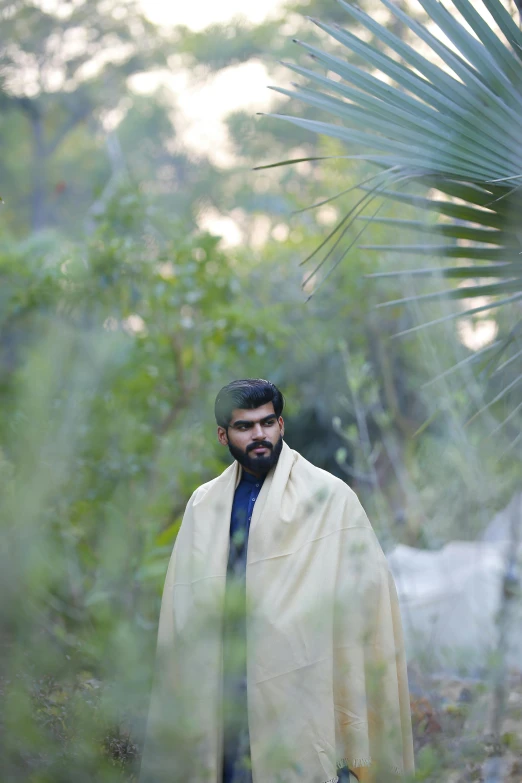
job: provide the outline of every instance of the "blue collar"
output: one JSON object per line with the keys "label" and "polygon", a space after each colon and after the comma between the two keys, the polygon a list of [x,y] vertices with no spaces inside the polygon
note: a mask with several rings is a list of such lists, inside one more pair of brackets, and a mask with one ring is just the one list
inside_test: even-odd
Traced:
{"label": "blue collar", "polygon": [[242,468],[242,474],[241,478],[240,483],[246,483],[254,485],[260,483],[264,481],[265,476],[257,477],[252,474],[247,472]]}

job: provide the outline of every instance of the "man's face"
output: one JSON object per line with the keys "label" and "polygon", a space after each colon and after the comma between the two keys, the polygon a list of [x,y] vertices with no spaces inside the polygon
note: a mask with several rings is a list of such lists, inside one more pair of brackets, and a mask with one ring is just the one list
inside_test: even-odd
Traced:
{"label": "man's face", "polygon": [[228,428],[218,427],[218,439],[221,444],[227,445],[232,455],[243,467],[246,471],[255,475],[262,475],[267,473],[273,465],[277,463],[282,447],[282,438],[284,434],[284,423],[282,417],[277,418],[272,401],[255,409],[234,409]]}

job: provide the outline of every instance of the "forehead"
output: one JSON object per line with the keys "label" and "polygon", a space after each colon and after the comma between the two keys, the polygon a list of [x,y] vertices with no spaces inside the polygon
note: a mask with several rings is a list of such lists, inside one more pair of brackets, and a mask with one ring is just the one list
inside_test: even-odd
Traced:
{"label": "forehead", "polygon": [[232,424],[237,421],[252,421],[254,422],[259,421],[271,415],[274,416],[275,412],[272,401],[254,409],[235,409],[232,411],[232,415],[230,423]]}

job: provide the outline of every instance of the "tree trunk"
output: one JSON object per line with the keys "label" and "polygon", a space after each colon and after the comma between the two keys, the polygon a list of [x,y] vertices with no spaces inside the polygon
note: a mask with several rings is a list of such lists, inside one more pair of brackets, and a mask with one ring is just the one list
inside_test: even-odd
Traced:
{"label": "tree trunk", "polygon": [[44,126],[43,117],[40,111],[36,110],[29,115],[32,135],[32,181],[31,204],[31,225],[32,231],[38,231],[44,228],[46,223],[45,180],[45,168],[46,156],[44,140]]}

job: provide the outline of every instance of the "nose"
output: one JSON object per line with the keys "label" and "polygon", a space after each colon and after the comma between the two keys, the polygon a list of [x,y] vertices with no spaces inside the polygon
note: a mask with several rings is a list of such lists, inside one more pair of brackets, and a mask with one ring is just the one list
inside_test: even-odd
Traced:
{"label": "nose", "polygon": [[260,423],[258,423],[254,425],[252,432],[252,438],[255,440],[264,439],[265,435],[264,436],[264,431]]}

